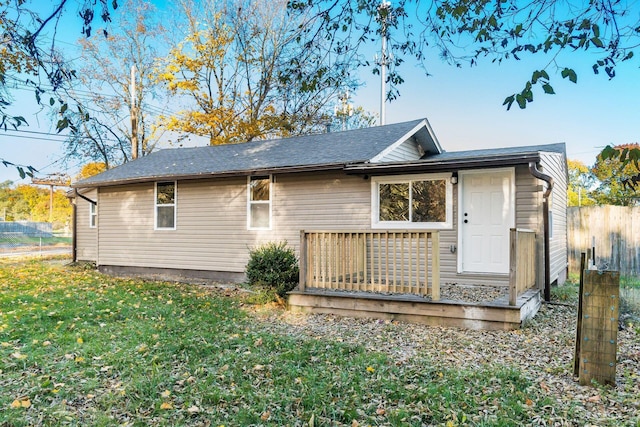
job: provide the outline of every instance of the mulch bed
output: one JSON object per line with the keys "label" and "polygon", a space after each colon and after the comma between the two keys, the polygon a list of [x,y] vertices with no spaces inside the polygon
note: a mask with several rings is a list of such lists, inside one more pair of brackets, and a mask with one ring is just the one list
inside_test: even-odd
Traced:
{"label": "mulch bed", "polygon": [[[558,410],[553,416],[537,420],[536,424],[593,426],[602,425],[634,425],[640,412],[640,337],[637,326],[628,326],[618,334],[617,387],[600,387],[580,386],[573,374],[573,364],[577,311],[576,304],[570,303],[557,305],[543,304],[537,316],[520,330],[510,331],[484,331],[427,326],[369,319],[361,319],[319,314],[303,314],[271,309],[253,309],[253,313],[270,325],[274,332],[307,338],[334,340],[363,346],[372,351],[384,352],[399,363],[411,364],[413,360],[431,360],[434,364],[454,369],[467,369],[487,367],[513,367],[518,369],[556,403]],[[568,409],[573,406],[573,416],[567,416]]]}

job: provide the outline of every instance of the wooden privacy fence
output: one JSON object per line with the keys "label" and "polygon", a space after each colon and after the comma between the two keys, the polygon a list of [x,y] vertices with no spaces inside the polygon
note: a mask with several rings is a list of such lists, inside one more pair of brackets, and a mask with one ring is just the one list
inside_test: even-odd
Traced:
{"label": "wooden privacy fence", "polygon": [[535,232],[532,230],[518,229],[512,228],[510,231],[510,264],[509,287],[509,305],[516,305],[518,295],[527,290],[535,286],[536,278],[536,251]]}
{"label": "wooden privacy fence", "polygon": [[595,255],[597,264],[605,269],[618,271],[625,276],[640,276],[640,207],[608,206],[590,206],[588,207],[569,207],[567,213],[567,231],[569,258],[569,268],[571,273],[580,273],[580,254],[591,248],[594,237],[596,249]]}
{"label": "wooden privacy fence", "polygon": [[426,295],[431,295],[432,301],[440,300],[440,277],[439,232],[432,231],[301,231],[300,264],[300,289],[315,288],[337,290]]}

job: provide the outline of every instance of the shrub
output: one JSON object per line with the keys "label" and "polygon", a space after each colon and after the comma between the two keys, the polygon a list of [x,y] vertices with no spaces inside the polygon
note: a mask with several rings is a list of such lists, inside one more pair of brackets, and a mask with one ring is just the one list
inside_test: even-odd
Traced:
{"label": "shrub", "polygon": [[287,247],[287,242],[269,242],[250,251],[250,257],[246,269],[246,275],[248,280],[251,285],[274,291],[278,296],[283,297],[297,285],[299,280],[299,272],[298,261],[293,250]]}

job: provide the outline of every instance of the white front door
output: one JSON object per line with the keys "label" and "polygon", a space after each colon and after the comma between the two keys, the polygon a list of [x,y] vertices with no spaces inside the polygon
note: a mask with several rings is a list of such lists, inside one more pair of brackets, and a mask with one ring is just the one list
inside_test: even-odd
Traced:
{"label": "white front door", "polygon": [[460,200],[460,233],[461,265],[461,272],[496,273],[505,274],[509,272],[509,242],[510,230],[514,225],[515,221],[514,210],[514,192],[513,187],[514,173],[513,169],[499,169],[479,172],[461,172],[461,186],[462,196]]}

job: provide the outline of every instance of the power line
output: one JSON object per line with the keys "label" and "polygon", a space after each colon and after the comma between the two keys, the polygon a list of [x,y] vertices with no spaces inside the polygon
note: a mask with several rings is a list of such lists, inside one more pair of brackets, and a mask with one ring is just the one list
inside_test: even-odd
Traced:
{"label": "power line", "polygon": [[[65,142],[69,139],[77,139],[90,140],[91,138],[87,136],[80,135],[76,136],[60,135],[42,132],[41,135],[50,136],[47,138],[36,136],[16,135],[14,134],[0,133],[0,137],[15,138],[33,140],[40,140],[52,142]],[[102,140],[110,142],[120,142],[119,140],[108,138],[101,138]],[[8,130],[5,132],[27,132],[29,131],[12,130]]]}
{"label": "power line", "polygon": [[[121,102],[123,98],[119,95],[115,94],[108,95],[110,94],[99,93],[91,91],[79,89],[71,89],[70,92],[77,98],[86,101],[95,102],[95,98],[102,98],[105,100],[113,99]],[[179,113],[169,110],[159,106],[151,105],[147,103],[143,103],[143,110],[147,110],[150,112],[158,114],[168,114],[175,115]],[[19,90],[33,90],[34,88],[11,76],[7,76],[7,78],[15,81],[13,88]],[[39,87],[52,91],[53,91],[53,87],[46,85],[39,85]]]}

